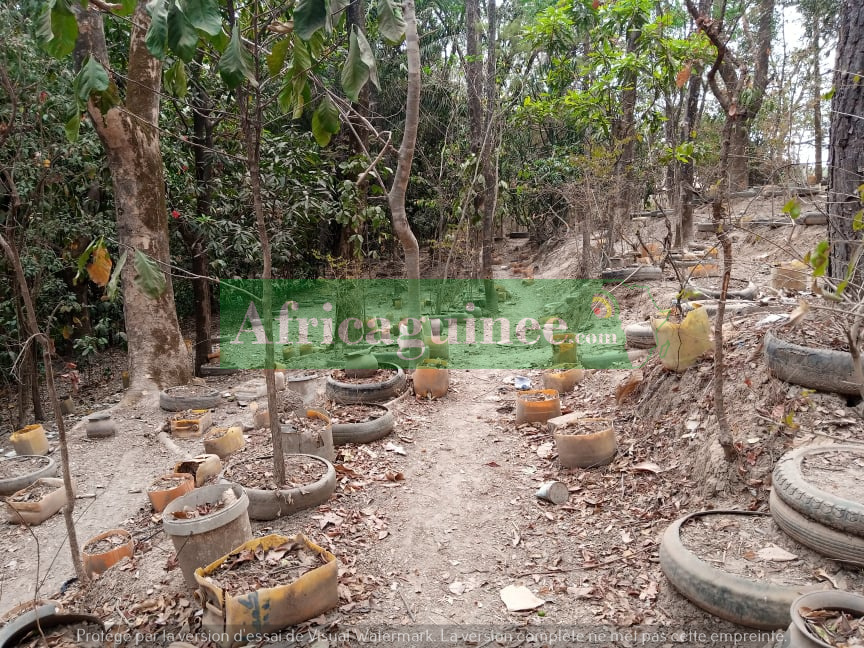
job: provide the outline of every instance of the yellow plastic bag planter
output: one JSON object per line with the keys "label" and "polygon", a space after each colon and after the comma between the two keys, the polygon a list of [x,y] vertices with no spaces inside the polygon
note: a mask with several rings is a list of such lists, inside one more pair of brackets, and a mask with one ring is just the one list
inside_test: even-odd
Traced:
{"label": "yellow plastic bag planter", "polygon": [[680,322],[670,321],[668,311],[665,319],[652,319],[652,326],[655,336],[659,358],[665,368],[678,372],[683,372],[694,364],[698,358],[711,348],[712,344],[710,335],[711,323],[705,310],[701,308],[695,308]]}
{"label": "yellow plastic bag planter", "polygon": [[[272,534],[248,541],[208,566],[196,569],[194,575],[199,587],[196,596],[204,607],[201,627],[223,648],[246,645],[245,636],[270,634],[320,615],[338,605],[338,562],[333,554],[312,542],[302,534],[291,537]],[[322,556],[328,562],[307,572],[292,582],[275,587],[261,589],[234,596],[228,594],[210,577],[226,560],[245,551],[269,550],[292,541],[299,543]]]}

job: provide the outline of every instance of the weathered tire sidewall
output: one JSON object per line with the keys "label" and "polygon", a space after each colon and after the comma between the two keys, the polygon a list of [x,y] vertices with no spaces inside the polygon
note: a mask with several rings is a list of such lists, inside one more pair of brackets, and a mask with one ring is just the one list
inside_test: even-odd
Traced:
{"label": "weathered tire sidewall", "polygon": [[656,266],[645,265],[647,266],[639,266],[605,270],[601,272],[601,279],[605,282],[628,282],[639,281],[662,280],[664,277],[662,270]]}
{"label": "weathered tire sidewall", "polygon": [[864,502],[853,501],[820,489],[805,480],[801,470],[801,463],[807,455],[836,451],[850,451],[864,456],[864,445],[834,445],[832,446],[809,446],[796,449],[783,455],[775,466],[772,478],[773,487],[778,497],[792,509],[806,518],[828,527],[864,538]]}
{"label": "weathered tire sidewall", "polygon": [[805,517],[790,507],[772,490],[769,497],[770,512],[776,523],[790,538],[820,554],[838,561],[850,563],[857,565],[864,565],[864,539],[831,528]]}
{"label": "weathered tire sidewall", "polygon": [[801,593],[799,589],[752,581],[715,568],[700,559],[685,547],[680,538],[680,528],[687,520],[708,515],[769,515],[765,513],[731,510],[714,510],[694,513],[680,518],[672,523],[664,533],[660,548],[660,563],[663,573],[677,591],[696,605],[714,615],[744,626],[763,630],[786,629],[791,621],[790,612],[791,604]]}
{"label": "weathered tire sidewall", "polygon": [[833,350],[806,347],[781,340],[769,330],[763,338],[763,350],[765,361],[771,375],[787,383],[799,385],[816,390],[848,395],[859,395],[860,393],[855,377],[854,364],[850,353]]}
{"label": "weathered tire sidewall", "polygon": [[361,423],[341,423],[332,425],[333,445],[344,445],[350,443],[360,444],[372,442],[383,438],[390,434],[394,428],[395,422],[394,417],[390,409],[382,404],[367,404],[381,410],[381,415],[373,420]]}
{"label": "weathered tire sidewall", "polygon": [[[705,287],[690,279],[687,285],[688,289],[694,293],[692,298],[715,299],[720,299],[721,290]],[[736,299],[748,301],[756,299],[758,295],[758,288],[752,281],[748,281],[748,285],[744,289],[727,291],[727,299]]]}
{"label": "weathered tire sidewall", "polygon": [[326,502],[335,491],[337,483],[337,476],[333,464],[325,459],[315,455],[286,455],[289,456],[301,456],[325,463],[326,467],[325,474],[315,482],[304,486],[276,491],[259,489],[248,487],[223,477],[223,481],[235,483],[243,487],[249,500],[248,513],[251,520],[268,521],[287,516],[309,508],[318,506]]}
{"label": "weathered tire sidewall", "polygon": [[625,341],[625,348],[632,349],[651,349],[657,346],[653,330],[650,323],[641,322],[630,324],[624,327]]}
{"label": "weathered tire sidewall", "polygon": [[402,368],[395,364],[381,362],[379,368],[395,370],[396,375],[385,381],[378,383],[354,384],[336,381],[330,374],[327,378],[326,389],[327,398],[341,404],[362,404],[386,402],[400,395],[407,386],[407,378]]}
{"label": "weathered tire sidewall", "polygon": [[55,459],[42,455],[21,455],[26,456],[38,457],[41,460],[47,460],[44,466],[36,470],[21,476],[0,479],[0,496],[12,495],[16,492],[25,488],[37,480],[44,477],[54,477],[59,472],[59,465]]}
{"label": "weathered tire sidewall", "polygon": [[169,393],[170,390],[161,390],[159,396],[159,404],[161,409],[176,412],[190,410],[207,410],[217,407],[221,397],[218,391],[214,389],[208,389],[206,394],[202,394],[197,396],[177,396]]}

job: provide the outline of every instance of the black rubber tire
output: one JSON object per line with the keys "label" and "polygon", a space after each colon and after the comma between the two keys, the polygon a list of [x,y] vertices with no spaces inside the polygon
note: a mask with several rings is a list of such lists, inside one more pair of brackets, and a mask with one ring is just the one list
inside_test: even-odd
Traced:
{"label": "black rubber tire", "polygon": [[[690,297],[694,299],[720,299],[721,288],[716,289],[698,285],[695,281],[691,280],[687,283],[687,288],[690,293]],[[758,287],[753,283],[748,281],[748,285],[744,289],[727,291],[727,299],[734,299],[752,301],[758,296]]]}
{"label": "black rubber tire", "polygon": [[663,271],[658,267],[651,265],[645,265],[643,266],[629,267],[617,269],[608,269],[601,272],[601,279],[605,282],[626,282],[645,281],[660,280],[664,279]]}
{"label": "black rubber tire", "polygon": [[783,341],[769,330],[765,335],[763,342],[763,351],[767,366],[771,375],[786,382],[821,391],[850,395],[860,395],[855,376],[854,364],[850,353],[841,351],[807,347]]}
{"label": "black rubber tire", "polygon": [[[351,443],[358,444],[369,443],[386,437],[394,428],[395,422],[392,412],[385,405],[370,404],[366,405],[381,410],[381,415],[373,420],[361,423],[332,423],[333,444],[337,446]],[[335,408],[331,413],[331,417],[339,409]]]}
{"label": "black rubber tire", "polygon": [[400,395],[405,389],[407,385],[407,379],[402,368],[392,363],[379,363],[379,367],[397,371],[396,375],[386,381],[380,383],[358,384],[345,383],[337,381],[331,375],[327,377],[325,394],[328,399],[341,404],[356,404],[386,402]]}
{"label": "black rubber tire", "polygon": [[[285,455],[289,456],[301,456],[314,459],[325,463],[327,467],[325,474],[314,483],[302,486],[274,491],[239,485],[244,489],[249,500],[248,513],[250,520],[270,521],[280,517],[284,517],[311,508],[316,507],[328,501],[335,490],[337,485],[337,476],[334,466],[326,459],[313,455]],[[233,483],[230,479],[223,477],[222,482]]]}
{"label": "black rubber tire", "polygon": [[218,365],[209,363],[201,365],[199,369],[199,373],[201,377],[230,375],[237,373],[240,369],[228,367],[222,367]]}
{"label": "black rubber tire", "polygon": [[818,212],[809,212],[805,213],[798,219],[798,223],[809,226],[820,225],[826,225],[828,220],[826,214],[816,211]]}
{"label": "black rubber tire", "polygon": [[511,239],[528,239],[531,233],[527,232],[510,232],[507,236]]}
{"label": "black rubber tire", "polygon": [[102,620],[95,616],[77,613],[57,613],[57,603],[48,603],[9,621],[0,632],[0,648],[13,648],[19,645],[19,640],[23,639],[27,634],[36,630],[46,633],[51,629],[59,626],[86,623],[90,624],[104,631],[105,626]]}
{"label": "black rubber tire", "polygon": [[660,562],[662,571],[675,589],[697,606],[719,617],[747,627],[768,630],[786,628],[791,621],[790,610],[791,604],[806,588],[785,587],[764,582],[756,582],[715,568],[700,559],[683,545],[680,538],[680,529],[683,523],[695,517],[719,514],[730,515],[769,515],[761,512],[715,510],[694,513],[680,518],[672,523],[664,533],[660,548]]}
{"label": "black rubber tire", "polygon": [[754,219],[749,221],[740,223],[742,227],[755,227],[759,226],[772,228],[772,229],[780,227],[792,227],[795,223],[790,219]]}
{"label": "black rubber tire", "polygon": [[643,323],[636,323],[630,324],[624,327],[625,341],[625,347],[629,349],[650,349],[656,347],[656,342],[652,327],[647,321]]}
{"label": "black rubber tire", "polygon": [[[42,455],[28,455],[38,459],[43,462],[42,467],[24,475],[0,479],[0,496],[7,496],[25,488],[40,478],[56,476],[58,472],[59,466],[53,458]],[[0,459],[0,462],[10,461],[19,457],[13,457],[8,459]]]}
{"label": "black rubber tire", "polygon": [[802,447],[785,454],[779,459],[773,471],[772,482],[778,497],[795,511],[819,524],[864,538],[864,501],[853,501],[820,489],[805,480],[801,470],[801,462],[808,455],[834,451],[852,452],[864,456],[864,445],[831,445]]}
{"label": "black rubber tire", "polygon": [[713,233],[716,231],[716,225],[712,222],[697,222],[695,225],[696,232]]}
{"label": "black rubber tire", "polygon": [[159,405],[163,410],[176,412],[190,410],[204,410],[211,409],[217,406],[221,398],[219,392],[213,389],[203,389],[201,394],[194,396],[177,396],[170,393],[172,388],[160,392],[159,399]]}
{"label": "black rubber tire", "polygon": [[864,566],[864,539],[833,529],[812,520],[802,515],[790,507],[772,489],[769,499],[770,512],[776,523],[790,538],[824,556],[843,562]]}

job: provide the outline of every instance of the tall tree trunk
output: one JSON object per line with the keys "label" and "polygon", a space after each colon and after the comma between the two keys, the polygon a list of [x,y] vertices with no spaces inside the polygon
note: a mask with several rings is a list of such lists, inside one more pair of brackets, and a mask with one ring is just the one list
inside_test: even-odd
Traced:
{"label": "tall tree trunk", "polygon": [[[212,333],[211,329],[212,311],[212,294],[209,279],[209,259],[206,242],[200,229],[184,219],[179,225],[181,236],[191,256],[192,272],[198,277],[192,280],[193,298],[195,305],[195,341],[194,366],[195,374],[199,376],[201,366],[209,361],[208,357],[212,349]],[[196,215],[200,217],[212,215],[212,151],[213,145],[210,98],[196,78],[193,93],[193,133],[192,138],[196,185]]]}
{"label": "tall tree trunk", "polygon": [[485,88],[486,101],[484,122],[485,140],[481,155],[481,165],[484,183],[481,254],[481,272],[484,283],[484,292],[486,307],[491,313],[497,313],[498,309],[497,293],[494,286],[492,265],[494,222],[497,207],[498,187],[497,149],[498,141],[496,122],[498,88],[496,80],[497,72],[496,32],[497,32],[496,0],[489,0],[487,4],[488,34],[487,39],[488,45]]}
{"label": "tall tree trunk", "polygon": [[[855,214],[863,207],[858,190],[864,180],[864,114],[864,93],[854,77],[864,69],[864,0],[844,0],[841,4],[840,28],[833,84],[832,115],[830,130],[828,193],[830,260],[830,276],[838,280],[843,280],[857,248],[862,244],[861,232],[853,229]],[[864,294],[864,272],[859,264],[849,288],[859,295]]]}
{"label": "tall tree trunk", "polygon": [[730,135],[728,163],[728,184],[730,191],[743,191],[749,186],[749,163],[747,149],[749,142],[749,121],[734,118]]}
{"label": "tall tree trunk", "polygon": [[[683,247],[689,244],[693,237],[693,205],[695,174],[695,165],[690,157],[686,162],[680,163],[680,184],[679,191],[681,210],[680,224],[676,244]],[[694,142],[699,114],[699,102],[702,86],[702,79],[701,74],[692,73],[688,82],[688,87],[681,138],[682,142]]]}
{"label": "tall tree trunk", "polygon": [[[88,107],[88,112],[105,150],[112,177],[117,216],[117,233],[121,248],[129,251],[130,261],[124,268],[122,277],[129,366],[133,390],[145,390],[187,383],[191,377],[191,362],[179,328],[170,273],[166,273],[166,290],[156,299],[147,296],[135,283],[134,251],[141,251],[166,270],[170,261],[164,171],[160,148],[158,124],[161,86],[161,63],[150,54],[144,41],[150,19],[141,1],[132,18],[125,102],[123,106],[111,108],[104,115],[92,101]],[[79,12],[79,39],[76,46],[76,64],[80,65],[88,53],[108,67],[108,56],[101,15],[92,7]]]}
{"label": "tall tree trunk", "polygon": [[414,0],[405,0],[403,7],[403,14],[406,25],[405,36],[408,71],[405,121],[402,141],[399,150],[397,167],[391,188],[388,194],[388,200],[394,232],[402,247],[405,263],[405,273],[408,280],[408,302],[409,312],[418,317],[420,312],[419,297],[420,260],[418,242],[410,226],[406,211],[406,195],[416,143],[418,128],[421,85],[420,68],[420,56]]}
{"label": "tall tree trunk", "polygon": [[813,38],[813,69],[812,73],[813,77],[812,85],[813,99],[814,156],[814,179],[816,184],[821,184],[823,177],[822,151],[823,145],[823,133],[821,107],[821,83],[820,58],[821,54],[819,33],[821,28],[818,16],[814,16],[812,28]]}

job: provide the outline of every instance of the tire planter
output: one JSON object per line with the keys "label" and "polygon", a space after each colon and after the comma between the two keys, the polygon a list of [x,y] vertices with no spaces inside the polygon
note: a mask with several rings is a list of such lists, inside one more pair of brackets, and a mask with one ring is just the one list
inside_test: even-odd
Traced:
{"label": "tire planter", "polygon": [[198,372],[201,377],[230,375],[237,373],[239,369],[231,367],[223,367],[219,365],[210,363],[206,363],[201,365]]}
{"label": "tire planter", "polygon": [[[15,524],[25,523],[30,526],[35,526],[40,524],[62,509],[68,502],[64,485],[63,478],[42,478],[35,481],[26,488],[8,497],[5,502],[7,522]],[[37,485],[52,487],[51,491],[44,495],[37,501],[13,502],[14,497]],[[73,482],[73,496],[75,487]]]}
{"label": "tire planter", "polygon": [[854,364],[850,353],[841,351],[807,347],[784,341],[769,330],[763,340],[763,351],[766,363],[771,375],[786,382],[821,391],[850,395],[860,395],[854,369]]}
{"label": "tire planter", "polygon": [[[700,285],[690,280],[687,285],[691,298],[696,299],[720,299],[721,288],[708,287]],[[727,291],[727,299],[754,300],[758,295],[758,287],[749,280],[747,286],[742,289]]]}
{"label": "tire planter", "polygon": [[334,492],[337,484],[337,477],[335,469],[331,463],[325,459],[312,455],[294,455],[313,459],[326,464],[326,470],[323,476],[315,482],[301,486],[275,490],[257,489],[253,487],[243,487],[248,498],[248,513],[250,519],[268,521],[293,514],[306,509],[318,506],[326,502]]}
{"label": "tire planter", "polygon": [[787,453],[778,460],[773,472],[772,483],[778,497],[792,509],[807,518],[819,524],[864,538],[864,502],[850,500],[822,489],[806,481],[801,470],[802,460],[809,455],[838,451],[864,455],[864,446],[852,445],[802,447]]}
{"label": "tire planter", "polygon": [[663,573],[678,592],[702,609],[716,616],[747,627],[768,630],[786,628],[790,622],[789,611],[793,601],[802,593],[800,588],[753,581],[715,568],[700,559],[683,545],[680,536],[680,527],[690,519],[710,515],[750,515],[767,516],[767,513],[731,510],[714,510],[694,513],[675,520],[664,532],[660,548],[660,563]]}
{"label": "tire planter", "polygon": [[[553,435],[557,450],[559,462],[562,467],[569,467],[591,468],[609,464],[614,458],[617,453],[617,442],[612,419],[584,418],[571,414],[551,419],[549,423],[549,429]],[[594,427],[601,427],[598,431],[580,434],[567,433],[566,430],[577,428],[581,425],[594,424]]]}
{"label": "tire planter", "polygon": [[[0,629],[0,648],[14,648],[30,633],[40,629],[45,633],[60,626],[84,623],[91,625],[94,632],[104,632],[105,626],[99,618],[88,614],[58,613],[58,603],[50,602],[30,610],[11,620]],[[114,645],[112,644],[102,643],[101,645]]]}
{"label": "tire planter", "polygon": [[[226,554],[234,548],[251,539],[252,533],[248,511],[249,499],[241,486],[233,484],[216,484],[197,489],[172,501],[164,511],[162,523],[165,534],[171,538],[183,576],[188,587],[194,588],[198,585],[194,575],[195,570]],[[175,518],[174,513],[182,511],[187,506],[195,508],[203,504],[212,504],[220,501],[225,492],[231,490],[235,500],[221,509],[202,517],[187,519]]]}
{"label": "tire planter", "polygon": [[642,265],[634,267],[629,267],[618,269],[608,269],[601,272],[601,279],[605,282],[627,282],[643,281],[662,280],[664,276],[662,271],[659,267],[651,265]]}
{"label": "tire planter", "polygon": [[199,394],[189,395],[183,395],[178,391],[188,389],[185,385],[181,387],[169,388],[160,392],[159,399],[159,404],[161,408],[167,411],[178,412],[189,410],[207,410],[216,407],[220,400],[220,396],[219,392],[213,389],[205,388],[201,388]]}
{"label": "tire planter", "polygon": [[[82,558],[84,570],[91,576],[99,576],[124,558],[132,558],[134,551],[134,543],[130,533],[123,529],[114,529],[93,537],[85,544],[82,550]],[[121,537],[125,540],[111,550],[97,553],[88,552],[88,546],[111,537]]]}
{"label": "tire planter", "polygon": [[831,648],[831,644],[826,643],[815,637],[808,629],[799,611],[803,608],[814,610],[822,609],[833,610],[841,610],[853,613],[859,617],[864,615],[864,596],[844,591],[843,590],[812,592],[803,595],[795,600],[790,607],[791,622],[784,636],[782,648]]}
{"label": "tire planter", "polygon": [[624,327],[625,341],[626,348],[633,349],[650,349],[655,347],[656,343],[653,330],[650,323],[638,323],[630,324]]}
{"label": "tire planter", "polygon": [[165,488],[158,488],[154,490],[148,489],[147,495],[154,510],[158,513],[163,512],[170,502],[194,489],[195,485],[194,477],[187,473],[172,473],[157,477],[151,485],[158,485],[160,482],[182,480],[178,484]]}
{"label": "tire planter", "polygon": [[49,447],[44,428],[41,424],[33,424],[13,432],[9,438],[17,455],[44,455],[48,453]]}
{"label": "tire planter", "polygon": [[[395,421],[392,412],[385,405],[367,404],[365,407],[377,412],[378,416],[368,421],[356,423],[332,423],[333,444],[337,445],[369,443],[386,437],[394,428]],[[331,418],[336,419],[338,415],[338,408],[331,411]]]}
{"label": "tire planter", "polygon": [[356,384],[340,382],[334,379],[332,375],[327,377],[326,390],[327,398],[341,404],[375,403],[388,401],[400,395],[405,389],[407,381],[403,368],[395,364],[383,362],[379,364],[380,368],[395,370],[396,374],[387,380],[379,383],[364,383]]}
{"label": "tire planter", "polygon": [[41,455],[25,455],[22,456],[0,459],[0,464],[7,465],[11,465],[23,459],[35,461],[42,465],[27,473],[17,476],[0,479],[0,496],[10,495],[25,488],[38,479],[45,477],[54,477],[58,472],[59,466],[53,458]]}
{"label": "tire planter", "polygon": [[[245,636],[272,633],[316,617],[339,605],[338,580],[338,562],[333,554],[313,543],[301,534],[291,538],[273,534],[251,540],[235,548],[231,552],[208,565],[196,570],[195,577],[203,607],[202,628],[212,635],[226,637],[223,647],[246,645]],[[220,586],[218,568],[227,560],[245,551],[266,551],[292,541],[322,556],[326,563],[306,572],[295,580],[277,586],[231,595]]]}
{"label": "tire planter", "polygon": [[859,538],[820,524],[802,515],[793,509],[787,504],[772,490],[769,499],[770,512],[777,525],[792,539],[824,556],[843,562],[853,563],[859,565],[864,565],[864,538]]}

